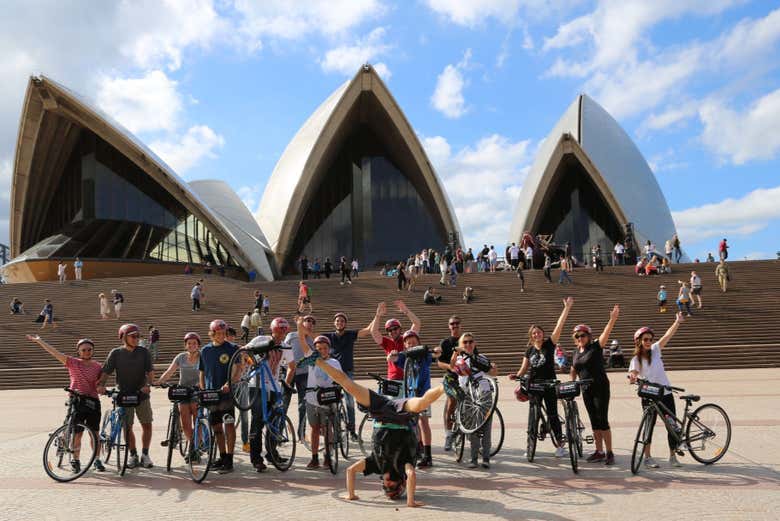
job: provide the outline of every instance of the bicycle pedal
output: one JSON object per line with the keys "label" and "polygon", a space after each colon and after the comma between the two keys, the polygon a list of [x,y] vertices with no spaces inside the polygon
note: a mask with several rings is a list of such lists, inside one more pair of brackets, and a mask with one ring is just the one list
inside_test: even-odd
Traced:
{"label": "bicycle pedal", "polygon": [[678,456],[685,456],[685,452],[682,450],[678,449],[675,451]]}
{"label": "bicycle pedal", "polygon": [[168,440],[163,440],[165,441],[161,441],[160,444],[163,447],[167,447],[169,445]]}
{"label": "bicycle pedal", "polygon": [[587,444],[593,444],[594,442],[594,437],[590,435],[589,435],[585,437],[584,440]]}

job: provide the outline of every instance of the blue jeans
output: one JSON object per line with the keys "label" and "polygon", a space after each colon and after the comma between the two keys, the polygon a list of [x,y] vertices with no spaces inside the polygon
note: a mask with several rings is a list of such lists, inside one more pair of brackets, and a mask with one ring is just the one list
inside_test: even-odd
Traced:
{"label": "blue jeans", "polygon": [[560,274],[558,283],[561,284],[563,283],[564,279],[568,281],[569,284],[572,284],[572,281],[567,272],[567,271],[562,269],[561,271],[560,269]]}

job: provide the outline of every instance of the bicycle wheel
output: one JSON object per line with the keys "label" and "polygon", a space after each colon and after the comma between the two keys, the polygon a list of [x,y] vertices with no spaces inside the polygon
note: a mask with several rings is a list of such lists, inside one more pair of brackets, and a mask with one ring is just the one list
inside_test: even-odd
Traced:
{"label": "bicycle wheel", "polygon": [[172,456],[176,445],[178,445],[177,433],[178,417],[178,409],[176,405],[174,405],[171,410],[168,422],[166,444],[167,449],[166,468],[167,472],[171,471]]}
{"label": "bicycle wheel", "polygon": [[116,430],[116,435],[115,440],[112,440],[116,454],[117,466],[117,472],[123,477],[127,469],[127,464],[129,452],[129,448],[127,436],[128,428],[126,417],[122,415],[116,421],[120,423]]}
{"label": "bicycle wheel", "polygon": [[577,432],[576,442],[577,454],[579,458],[583,457],[583,444],[585,427],[580,418],[577,405],[575,401],[571,401],[571,407],[573,411],[574,424],[576,425],[576,434]]}
{"label": "bicycle wheel", "polygon": [[417,391],[419,383],[419,364],[407,356],[404,365],[403,396],[409,398],[417,396]]}
{"label": "bicycle wheel", "polygon": [[332,417],[326,422],[324,431],[325,431],[324,439],[325,449],[325,460],[332,474],[336,475],[338,468],[339,449],[337,445],[337,439],[336,424],[333,417]]}
{"label": "bicycle wheel", "polygon": [[189,448],[187,457],[189,470],[192,480],[196,483],[200,483],[205,479],[208,474],[210,465],[214,455],[216,443],[214,443],[214,435],[207,418],[199,418],[195,423],[192,442]]}
{"label": "bicycle wheel", "polygon": [[496,382],[491,378],[484,377],[477,381],[470,380],[463,400],[459,402],[456,411],[456,420],[461,430],[466,434],[470,434],[476,431],[483,426],[495,409],[498,396]]}
{"label": "bicycle wheel", "polygon": [[729,418],[725,411],[720,406],[713,404],[704,404],[689,415],[689,421],[686,429],[685,440],[688,444],[688,450],[692,457],[703,464],[713,464],[723,457],[728,449],[731,437],[731,426]]}
{"label": "bicycle wheel", "polygon": [[631,461],[631,470],[633,474],[637,474],[644,458],[644,450],[645,446],[651,444],[654,425],[656,421],[656,414],[655,409],[648,406],[645,410],[637,432],[633,449]]}
{"label": "bicycle wheel", "polygon": [[296,450],[296,437],[294,428],[290,419],[282,413],[272,417],[266,430],[266,446],[270,454],[272,463],[279,471],[285,471],[291,468],[295,458]]}
{"label": "bicycle wheel", "polygon": [[260,391],[261,379],[259,374],[255,374],[255,368],[256,358],[253,352],[248,349],[239,349],[231,357],[228,368],[228,375],[233,375],[228,380],[230,394],[236,407],[242,411],[249,410],[255,402],[260,396]]}
{"label": "bicycle wheel", "polygon": [[526,457],[529,462],[533,462],[535,457],[536,445],[537,445],[539,424],[540,420],[537,409],[538,405],[532,403],[529,408],[527,432],[527,450]]}
{"label": "bicycle wheel", "polygon": [[[94,432],[81,422],[72,426],[67,424],[63,425],[50,435],[43,452],[43,463],[46,473],[54,480],[60,482],[67,482],[75,480],[85,474],[95,460],[97,453],[97,437]],[[74,441],[75,429],[84,429],[81,440],[80,454],[78,459],[80,463],[78,469],[74,471],[73,462],[77,460],[75,453]]]}
{"label": "bicycle wheel", "polygon": [[503,445],[505,434],[505,426],[502,414],[498,408],[496,408],[493,414],[493,419],[491,431],[491,447],[490,458],[494,457],[501,449]]}
{"label": "bicycle wheel", "polygon": [[373,425],[368,414],[365,414],[361,422],[357,433],[358,439],[358,446],[363,456],[365,457],[369,456],[373,448],[372,443]]}
{"label": "bicycle wheel", "polygon": [[338,421],[338,443],[341,454],[345,459],[349,459],[349,450],[350,438],[347,424],[348,420],[344,403],[343,400],[339,402],[337,415]]}
{"label": "bicycle wheel", "polygon": [[111,419],[112,411],[107,411],[104,415],[99,436],[103,457],[103,462],[110,465],[112,451],[111,434]]}
{"label": "bicycle wheel", "polygon": [[462,431],[456,430],[453,435],[453,443],[452,447],[453,453],[455,457],[455,461],[459,463],[462,461],[465,449],[465,435]]}
{"label": "bicycle wheel", "polygon": [[573,406],[573,401],[570,403],[565,402],[566,430],[566,435],[570,460],[573,472],[576,474],[578,473],[578,455],[579,433],[577,429],[576,416],[576,411]]}
{"label": "bicycle wheel", "polygon": [[[178,423],[176,428],[177,432],[177,437],[178,443],[177,443],[180,454],[182,458],[186,455],[186,439],[183,432],[182,428],[181,423]],[[178,418],[181,420],[181,417]]]}

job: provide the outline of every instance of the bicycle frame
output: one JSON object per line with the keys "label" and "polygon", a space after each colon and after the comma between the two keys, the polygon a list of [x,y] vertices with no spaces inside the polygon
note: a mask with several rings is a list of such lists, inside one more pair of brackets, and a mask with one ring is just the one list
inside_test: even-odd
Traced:
{"label": "bicycle frame", "polygon": [[[284,417],[284,407],[283,396],[269,367],[267,360],[264,358],[258,363],[257,363],[249,373],[250,377],[260,378],[260,395],[262,416],[266,426],[273,435],[278,438],[280,435],[280,431],[277,425],[270,421],[271,417],[271,412],[281,412],[281,416]],[[275,393],[276,399],[273,405],[272,411],[269,411],[268,402],[268,397],[269,391],[266,387],[266,378],[271,384],[271,391]]]}
{"label": "bicycle frame", "polygon": [[[647,399],[651,402],[643,409],[652,408],[655,410],[656,417],[662,418],[664,426],[667,432],[673,436],[676,441],[677,447],[684,442],[689,443],[693,441],[698,441],[703,438],[697,436],[691,439],[686,439],[683,435],[686,430],[687,423],[691,421],[691,416],[689,412],[691,406],[691,402],[687,401],[683,412],[682,419],[677,417],[659,400]],[[669,419],[673,419],[674,423],[677,428],[673,429],[670,425]]]}

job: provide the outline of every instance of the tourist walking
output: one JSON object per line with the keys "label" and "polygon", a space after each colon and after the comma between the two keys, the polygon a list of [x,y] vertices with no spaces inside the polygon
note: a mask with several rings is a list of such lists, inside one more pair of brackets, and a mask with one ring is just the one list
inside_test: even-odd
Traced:
{"label": "tourist walking", "polygon": [[36,322],[42,322],[42,325],[40,329],[44,329],[47,324],[51,324],[52,328],[56,328],[56,325],[54,324],[53,311],[53,305],[49,299],[45,299],[43,307]]}
{"label": "tourist walking", "polygon": [[124,302],[124,298],[122,294],[115,289],[112,289],[111,292],[112,296],[115,315],[118,320],[120,318],[121,312]]}
{"label": "tourist walking", "polygon": [[396,267],[397,287],[397,291],[400,292],[406,287],[408,281],[406,275],[405,264],[402,260]]}
{"label": "tourist walking", "polygon": [[678,297],[676,301],[679,311],[682,312],[685,307],[686,314],[689,318],[691,315],[691,309],[690,304],[691,296],[690,285],[688,282],[678,281],[680,288],[678,293]]}
{"label": "tourist walking", "polygon": [[246,312],[242,318],[240,325],[242,332],[241,340],[243,344],[249,343],[249,336],[251,324],[251,318],[252,312]]}
{"label": "tourist walking", "polygon": [[98,296],[99,302],[99,311],[102,319],[106,319],[110,318],[110,312],[111,314],[109,300],[105,294],[101,292]]}
{"label": "tourist walking", "polygon": [[160,339],[160,332],[154,325],[150,325],[148,329],[148,343],[147,348],[150,352],[152,359],[153,363],[157,361],[158,355],[158,347]]}
{"label": "tourist walking", "polygon": [[200,282],[196,282],[191,290],[192,310],[193,312],[201,310],[200,309],[201,291],[201,287]]}
{"label": "tourist walking", "polygon": [[702,279],[696,272],[692,270],[690,280],[692,299],[693,303],[697,303],[697,308],[700,309],[702,308]]}
{"label": "tourist walking", "polygon": [[[302,279],[299,283],[298,302],[298,313],[301,314],[303,313],[306,306],[308,305],[309,313],[312,313],[313,309],[311,302],[311,297],[310,290],[306,283]],[[256,310],[258,313],[259,315],[259,310]]]}
{"label": "tourist walking", "polygon": [[489,264],[491,273],[495,273],[496,271],[498,255],[493,245],[491,245],[488,255]]}
{"label": "tourist walking", "polygon": [[672,239],[672,244],[674,252],[675,262],[679,264],[682,256],[681,247],[679,238],[676,232]]}
{"label": "tourist walking", "polygon": [[728,256],[728,252],[729,246],[727,243],[727,239],[723,238],[719,245],[719,257],[721,261],[723,261],[727,260]]}
{"label": "tourist walking", "polygon": [[250,316],[250,327],[252,331],[253,331],[255,335],[260,335],[263,333],[262,322],[262,316],[260,312],[259,308],[255,308]]}
{"label": "tourist walking", "polygon": [[625,248],[623,244],[619,241],[614,245],[613,256],[613,265],[624,265],[624,258]]}
{"label": "tourist walking", "polygon": [[331,274],[333,271],[333,265],[330,259],[330,257],[326,257],[326,259],[323,265],[323,271],[325,275],[326,279],[329,279]]}
{"label": "tourist walking", "polygon": [[352,281],[350,273],[351,269],[350,265],[347,260],[343,255],[340,260],[340,267],[339,267],[341,275],[341,280],[340,285],[344,286],[345,282],[351,285]]}
{"label": "tourist walking", "polygon": [[551,274],[552,261],[549,254],[545,252],[544,257],[544,261],[543,270],[544,276],[546,280],[546,283],[552,283]]}
{"label": "tourist walking", "polygon": [[573,284],[573,283],[569,275],[570,266],[571,262],[568,257],[564,257],[560,262],[560,273],[558,283],[563,284],[565,279],[569,284]]}
{"label": "tourist walking", "polygon": [[82,278],[83,262],[77,257],[74,263],[75,280],[80,281],[82,280]]}
{"label": "tourist walking", "polygon": [[353,258],[351,262],[351,273],[352,277],[357,278],[359,273],[359,264],[357,258]]}
{"label": "tourist walking", "polygon": [[725,260],[721,260],[716,267],[715,272],[721,291],[725,293],[727,290],[728,283],[730,280],[729,269]]}
{"label": "tourist walking", "polygon": [[65,282],[67,277],[66,272],[66,266],[64,262],[60,261],[57,268],[58,279],[60,284],[64,283]]}

